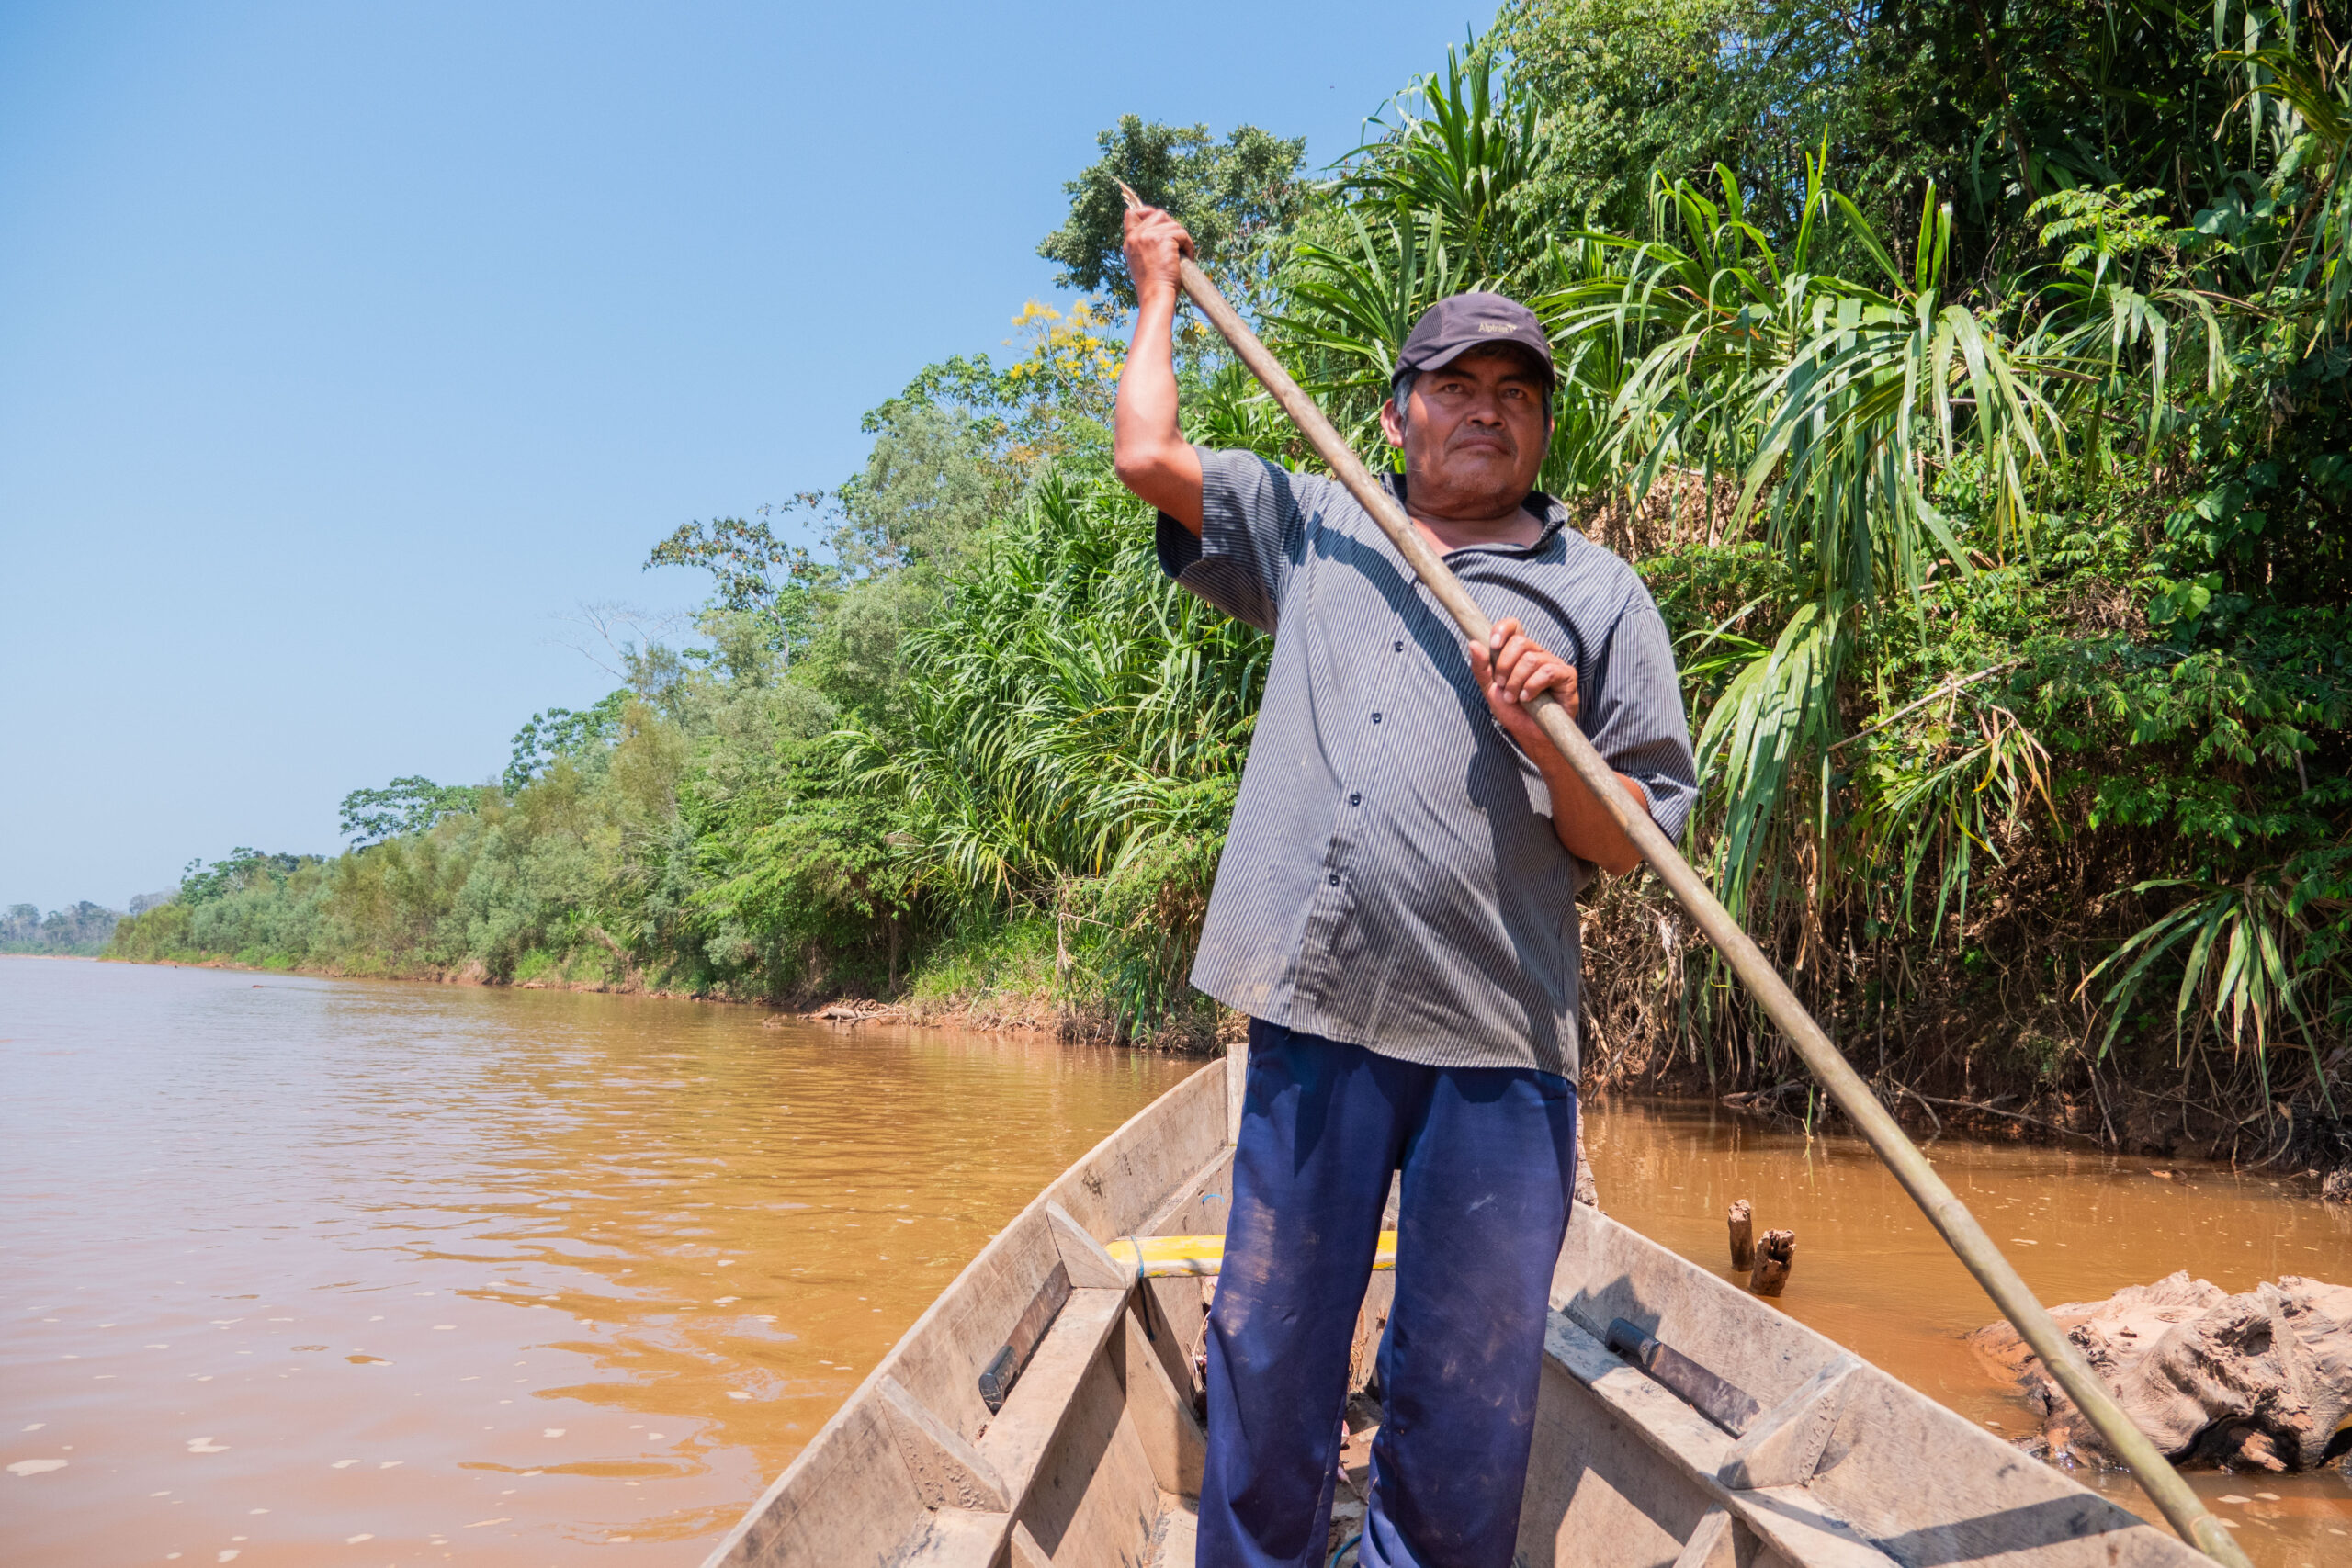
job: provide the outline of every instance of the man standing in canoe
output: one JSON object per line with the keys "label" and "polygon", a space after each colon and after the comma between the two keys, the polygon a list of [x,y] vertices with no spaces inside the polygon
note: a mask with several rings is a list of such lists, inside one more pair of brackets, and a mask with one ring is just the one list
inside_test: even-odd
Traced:
{"label": "man standing in canoe", "polygon": [[1548,1290],[1574,1188],[1579,953],[1574,896],[1594,868],[1630,872],[1639,855],[1525,709],[1548,691],[1574,715],[1629,794],[1671,838],[1696,798],[1694,770],[1668,634],[1631,568],[1569,528],[1565,508],[1532,487],[1549,443],[1554,372],[1548,339],[1525,307],[1491,292],[1458,295],[1430,309],[1404,344],[1382,425],[1405,457],[1398,499],[1495,624],[1489,643],[1467,648],[1371,518],[1336,480],[1289,472],[1252,454],[1194,448],[1182,438],[1170,335],[1188,235],[1165,211],[1129,212],[1125,247],[1139,305],[1115,416],[1115,468],[1127,488],[1157,508],[1159,562],[1186,589],[1276,638],[1264,696],[1192,981],[1251,1019],[1247,1087],[1227,1241],[1207,1350],[1208,1450],[1197,1537],[1203,1568],[1320,1565],[1328,1531],[1351,1336],[1393,1172],[1402,1172],[1396,1301],[1379,1360],[1385,1403],[1359,1561],[1368,1568],[1507,1568],[1512,1558],[1537,1393]]}

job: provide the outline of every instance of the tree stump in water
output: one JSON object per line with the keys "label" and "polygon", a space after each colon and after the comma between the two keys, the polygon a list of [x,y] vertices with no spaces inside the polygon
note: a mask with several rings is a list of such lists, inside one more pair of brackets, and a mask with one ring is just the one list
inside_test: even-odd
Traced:
{"label": "tree stump in water", "polygon": [[1744,1198],[1736,1200],[1730,1204],[1727,1216],[1731,1265],[1736,1270],[1752,1269],[1755,1260],[1751,1202]]}
{"label": "tree stump in water", "polygon": [[1749,1285],[1752,1292],[1759,1296],[1777,1297],[1782,1292],[1792,1265],[1794,1235],[1792,1230],[1775,1229],[1765,1232],[1758,1247]]}

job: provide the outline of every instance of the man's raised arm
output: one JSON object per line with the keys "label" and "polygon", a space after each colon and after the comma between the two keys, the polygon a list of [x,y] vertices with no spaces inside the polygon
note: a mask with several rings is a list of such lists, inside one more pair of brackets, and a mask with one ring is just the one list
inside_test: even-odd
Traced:
{"label": "man's raised arm", "polygon": [[1172,327],[1178,298],[1181,260],[1193,253],[1193,242],[1181,224],[1161,209],[1145,208],[1128,211],[1125,223],[1125,250],[1138,300],[1134,333],[1121,380],[1114,417],[1114,468],[1118,478],[1132,492],[1199,535],[1204,524],[1203,475],[1198,455],[1182,437],[1179,422],[1179,392],[1172,359]]}

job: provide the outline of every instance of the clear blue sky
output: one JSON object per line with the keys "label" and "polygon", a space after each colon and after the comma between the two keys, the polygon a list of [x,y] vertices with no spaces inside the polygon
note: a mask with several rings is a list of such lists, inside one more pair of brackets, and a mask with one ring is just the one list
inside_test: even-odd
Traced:
{"label": "clear blue sky", "polygon": [[587,601],[688,607],[695,578],[639,570],[650,545],[683,521],[746,511],[845,479],[863,457],[858,418],[930,360],[998,347],[1024,299],[1056,297],[1035,243],[1061,219],[1062,189],[1119,114],[1306,135],[1317,163],[1353,146],[1362,118],[1493,11],[1398,5],[1159,6],[17,4],[0,8],[0,901],[122,903],[237,845],[331,852],[341,795],[402,773],[469,783],[492,777],[533,709],[593,701],[611,682],[562,642],[562,615]]}

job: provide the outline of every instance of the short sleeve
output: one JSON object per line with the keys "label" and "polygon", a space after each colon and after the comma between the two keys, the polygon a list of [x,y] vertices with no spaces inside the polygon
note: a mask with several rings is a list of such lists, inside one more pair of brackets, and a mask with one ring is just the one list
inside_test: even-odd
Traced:
{"label": "short sleeve", "polygon": [[1164,513],[1158,516],[1155,546],[1161,569],[1178,583],[1227,615],[1270,634],[1275,632],[1281,606],[1303,554],[1306,513],[1318,501],[1301,492],[1326,482],[1291,472],[1252,453],[1196,448],[1203,470],[1204,525],[1200,536]]}
{"label": "short sleeve", "polygon": [[1679,839],[1699,795],[1695,765],[1669,633],[1649,593],[1636,581],[1604,645],[1598,651],[1598,677],[1583,705],[1580,723],[1600,754],[1613,770],[1643,784],[1652,818],[1668,839]]}

